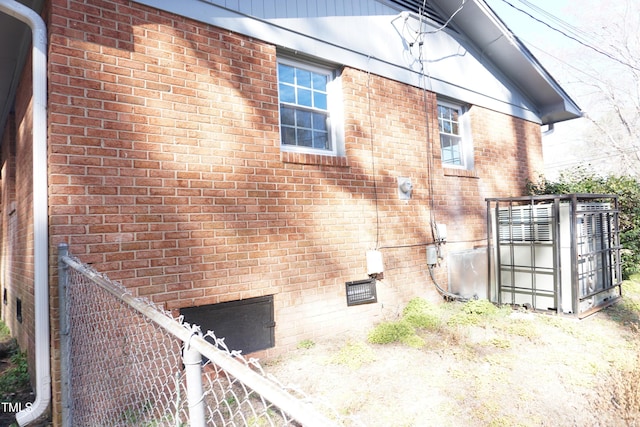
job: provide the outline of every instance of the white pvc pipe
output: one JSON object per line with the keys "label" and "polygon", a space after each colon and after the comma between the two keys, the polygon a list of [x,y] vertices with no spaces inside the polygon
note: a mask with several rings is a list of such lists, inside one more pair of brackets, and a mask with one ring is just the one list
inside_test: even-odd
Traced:
{"label": "white pvc pipe", "polygon": [[190,346],[190,342],[186,342],[183,352],[183,362],[185,366],[185,372],[187,387],[187,399],[189,411],[189,425],[192,427],[206,427],[204,397],[202,379],[202,357],[200,353]]}
{"label": "white pvc pipe", "polygon": [[36,390],[36,398],[30,407],[24,409],[16,414],[16,420],[20,426],[27,425],[43,416],[49,407],[51,398],[49,318],[48,259],[47,141],[47,67],[46,58],[47,32],[45,23],[36,12],[14,0],[0,0],[0,11],[5,13],[27,24],[32,31],[33,109],[33,183],[34,259],[34,287]]}

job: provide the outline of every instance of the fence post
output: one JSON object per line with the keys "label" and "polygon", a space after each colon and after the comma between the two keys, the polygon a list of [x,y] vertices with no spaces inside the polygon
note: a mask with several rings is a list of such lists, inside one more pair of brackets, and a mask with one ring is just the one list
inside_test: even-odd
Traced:
{"label": "fence post", "polygon": [[[187,399],[189,411],[189,425],[192,427],[206,427],[204,399],[202,380],[202,356],[197,350],[190,346],[189,340],[184,344],[183,357],[183,362],[185,366],[185,371],[187,391]],[[195,330],[193,334],[199,334]]]}
{"label": "fence post", "polygon": [[68,270],[68,266],[62,259],[68,256],[68,246],[65,242],[58,245],[58,289],[59,293],[60,351],[60,367],[61,389],[61,405],[62,427],[72,427],[71,401],[70,366],[70,336],[67,304]]}

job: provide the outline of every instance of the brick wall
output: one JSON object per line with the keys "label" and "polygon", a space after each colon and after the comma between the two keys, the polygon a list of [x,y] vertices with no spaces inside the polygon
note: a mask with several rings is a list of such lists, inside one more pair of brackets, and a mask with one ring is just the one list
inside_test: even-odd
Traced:
{"label": "brick wall", "polygon": [[[425,265],[425,245],[432,242],[430,219],[447,224],[449,232],[447,251],[484,245],[486,197],[521,195],[528,175],[540,168],[542,159],[539,126],[477,107],[470,108],[476,167],[473,173],[452,173],[441,168],[434,94],[354,69],[344,68],[342,78],[345,114],[345,158],[336,159],[279,152],[275,46],[125,1],[53,1],[50,22],[50,225],[52,245],[68,241],[72,253],[130,289],[172,309],[275,294],[277,352],[291,348],[302,339],[334,334],[348,328],[366,328],[372,321],[396,314],[407,300],[417,295],[439,300]],[[366,278],[366,250],[378,247],[384,256],[385,276],[378,284],[379,303],[346,308],[344,282]],[[398,200],[397,177],[411,177],[415,189],[410,201]],[[446,265],[437,269],[437,278],[446,283]]]}
{"label": "brick wall", "polygon": [[[431,242],[430,215],[449,226],[449,241],[483,242],[485,223],[485,197],[520,194],[530,170],[541,163],[539,126],[476,107],[471,109],[477,170],[471,175],[445,173],[440,165],[434,94],[352,69],[344,69],[346,159],[337,160],[280,153],[279,144],[275,46],[124,1],[86,3],[54,1],[51,29],[50,109],[51,131],[51,230],[54,243],[67,240],[74,254],[135,291],[172,309],[275,293],[279,322],[277,341],[286,346],[311,333],[307,323],[344,324],[343,316],[380,311],[378,307],[344,309],[344,281],[365,278],[365,250],[381,246],[387,271],[382,285],[390,295],[399,296],[398,304],[417,293],[434,293],[424,270],[424,244]],[[415,187],[411,201],[402,201],[397,198],[397,176],[411,177]]]}

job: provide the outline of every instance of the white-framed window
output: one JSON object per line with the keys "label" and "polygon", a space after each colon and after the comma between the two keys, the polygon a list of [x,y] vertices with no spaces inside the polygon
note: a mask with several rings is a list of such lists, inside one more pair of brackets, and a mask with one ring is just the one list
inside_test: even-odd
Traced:
{"label": "white-framed window", "polygon": [[441,159],[443,166],[469,170],[473,168],[473,148],[469,128],[467,110],[463,105],[439,100],[437,104],[437,110],[440,140],[441,146]]}
{"label": "white-framed window", "polygon": [[329,155],[342,155],[342,133],[339,125],[342,121],[342,110],[340,98],[339,73],[334,69],[322,65],[314,64],[288,58],[278,58],[278,82],[281,146],[282,151],[289,151]]}

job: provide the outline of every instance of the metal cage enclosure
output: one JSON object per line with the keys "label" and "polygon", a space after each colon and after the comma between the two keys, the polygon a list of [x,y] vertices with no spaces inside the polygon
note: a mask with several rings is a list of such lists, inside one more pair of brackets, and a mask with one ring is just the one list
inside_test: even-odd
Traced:
{"label": "metal cage enclosure", "polygon": [[619,215],[618,200],[615,195],[589,194],[559,195],[487,199],[489,278],[488,292],[492,302],[524,306],[540,311],[552,311],[560,314],[584,317],[612,303],[621,296],[621,275],[618,219]]}

